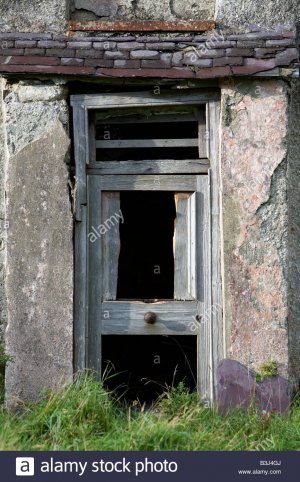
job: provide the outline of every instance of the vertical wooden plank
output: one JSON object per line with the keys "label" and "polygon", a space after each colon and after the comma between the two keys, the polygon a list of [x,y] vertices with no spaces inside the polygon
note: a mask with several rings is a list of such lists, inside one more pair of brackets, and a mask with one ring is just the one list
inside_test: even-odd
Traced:
{"label": "vertical wooden plank", "polygon": [[86,355],[87,351],[87,272],[87,239],[86,235],[87,223],[87,205],[86,166],[86,138],[85,134],[86,114],[86,110],[81,104],[73,105],[74,154],[76,167],[74,193],[75,215],[75,253],[74,294],[74,370],[78,371],[86,368],[87,359]]}
{"label": "vertical wooden plank", "polygon": [[220,207],[221,201],[221,181],[219,155],[219,134],[220,112],[220,104],[218,101],[208,102],[208,119],[210,126],[210,139],[209,137],[211,166],[210,174],[211,180],[211,229],[213,234],[212,239],[212,312],[211,316],[213,347],[213,370],[214,394],[216,397],[217,381],[217,367],[220,360],[225,357],[225,353],[223,317],[223,304],[221,278],[222,280],[221,265],[221,211]]}
{"label": "vertical wooden plank", "polygon": [[177,300],[191,300],[196,299],[197,295],[196,290],[196,266],[197,262],[196,257],[196,193],[175,193],[176,215],[176,225],[174,233],[174,299]]}
{"label": "vertical wooden plank", "polygon": [[190,275],[190,267],[189,263],[190,253],[190,245],[191,241],[190,234],[189,203],[190,193],[175,193],[176,221],[174,233],[174,300],[192,300],[190,289],[191,288]]}
{"label": "vertical wooden plank", "polygon": [[75,195],[75,212],[76,220],[81,221],[82,217],[81,212],[81,206],[86,204],[87,200],[86,187],[86,153],[87,149],[86,126],[86,111],[83,106],[76,104],[73,107],[73,119],[74,141],[74,150],[76,169],[76,183],[74,191]]}
{"label": "vertical wooden plank", "polygon": [[88,238],[88,250],[87,254],[88,258],[88,368],[95,370],[101,377],[101,309],[102,295],[101,290],[102,284],[101,277],[102,255],[102,243],[101,236],[96,236],[95,231],[101,224],[101,198],[100,177],[96,176],[88,176],[88,230],[87,234]]}
{"label": "vertical wooden plank", "polygon": [[86,233],[86,206],[82,206],[82,221],[76,223],[75,228],[75,272],[74,279],[75,283],[74,292],[74,368],[75,372],[82,370],[86,367],[86,316],[87,301],[86,297],[87,293],[87,288],[86,284],[87,278],[86,265],[87,261],[86,252],[86,246],[87,242]]}
{"label": "vertical wooden plank", "polygon": [[103,233],[102,238],[102,257],[103,261],[102,266],[102,292],[103,300],[108,301],[116,300],[117,294],[118,268],[118,264],[120,241],[119,225],[122,218],[122,214],[120,210],[120,196],[119,192],[102,192],[102,228]]}
{"label": "vertical wooden plank", "polygon": [[197,113],[198,125],[198,150],[199,158],[206,158],[208,157],[207,146],[207,130],[206,119],[205,110],[201,109],[199,109]]}
{"label": "vertical wooden plank", "polygon": [[90,164],[96,162],[96,143],[95,145],[96,139],[95,118],[95,112],[91,110],[87,112],[88,120],[87,118],[88,126],[88,147],[87,160],[87,164]]}
{"label": "vertical wooden plank", "polygon": [[198,251],[196,235],[197,231],[196,229],[197,223],[197,193],[195,192],[190,195],[188,202],[188,235],[187,239],[188,243],[188,262],[187,260],[188,268],[188,290],[191,296],[191,299],[197,299],[197,262]]}
{"label": "vertical wooden plank", "polygon": [[210,121],[210,110],[208,102],[206,105],[206,148],[207,158],[211,159],[210,158],[211,154],[210,149],[210,139],[212,135],[213,137],[214,127]]}
{"label": "vertical wooden plank", "polygon": [[197,176],[198,183],[197,202],[197,244],[199,248],[198,255],[197,289],[199,304],[198,312],[201,317],[199,321],[200,323],[200,331],[198,337],[198,388],[200,395],[203,400],[213,401],[212,360],[212,344],[211,321],[211,237],[210,214],[210,198],[209,193],[210,189],[208,176]]}

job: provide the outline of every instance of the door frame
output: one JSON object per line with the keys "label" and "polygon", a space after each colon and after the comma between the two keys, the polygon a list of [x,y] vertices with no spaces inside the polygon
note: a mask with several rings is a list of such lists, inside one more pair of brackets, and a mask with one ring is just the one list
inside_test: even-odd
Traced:
{"label": "door frame", "polygon": [[89,113],[96,110],[106,109],[138,107],[191,105],[195,106],[204,104],[206,108],[206,148],[210,166],[208,170],[208,178],[210,190],[210,218],[209,222],[210,240],[210,285],[207,296],[210,301],[200,325],[201,348],[202,356],[198,356],[199,381],[198,386],[199,394],[203,400],[211,403],[215,400],[217,379],[216,372],[219,361],[224,357],[224,350],[223,305],[221,283],[221,249],[220,234],[221,212],[220,206],[221,196],[219,153],[220,95],[218,90],[210,90],[195,89],[179,94],[175,90],[157,95],[152,92],[138,92],[107,94],[77,95],[71,96],[71,103],[73,110],[74,149],[76,170],[75,199],[75,262],[74,313],[74,372],[88,368],[101,366],[101,357],[100,352],[89,349],[89,339],[95,343],[99,342],[95,336],[95,332],[89,322],[89,296],[94,296],[88,288],[88,244],[87,229],[88,217],[87,213],[88,199],[88,166],[93,163],[94,132]]}

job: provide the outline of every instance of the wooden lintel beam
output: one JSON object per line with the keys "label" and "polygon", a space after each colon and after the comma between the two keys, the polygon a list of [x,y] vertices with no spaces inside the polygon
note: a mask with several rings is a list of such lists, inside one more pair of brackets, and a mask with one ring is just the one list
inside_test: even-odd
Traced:
{"label": "wooden lintel beam", "polygon": [[215,27],[215,22],[211,21],[186,21],[181,20],[177,21],[69,21],[69,31],[91,31],[114,32],[152,32],[156,31],[167,32],[178,32],[182,31],[195,32],[202,32],[214,29]]}

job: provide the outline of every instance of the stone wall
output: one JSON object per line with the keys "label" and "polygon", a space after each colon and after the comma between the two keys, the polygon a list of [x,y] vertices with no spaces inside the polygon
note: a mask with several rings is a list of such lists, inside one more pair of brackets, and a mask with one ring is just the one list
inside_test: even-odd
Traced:
{"label": "stone wall", "polygon": [[6,376],[6,390],[10,401],[21,399],[35,399],[43,388],[56,386],[72,379],[73,271],[72,215],[70,206],[68,180],[69,138],[67,133],[68,121],[68,109],[65,99],[67,92],[63,86],[36,82],[7,83],[4,109],[8,152],[6,194],[6,215],[10,222],[7,239],[7,263],[6,284],[7,312],[6,349],[14,358],[14,362],[9,364]]}
{"label": "stone wall", "polygon": [[288,319],[289,327],[289,362],[290,360],[289,375],[291,380],[294,384],[299,386],[300,378],[300,292],[299,288],[300,282],[300,218],[299,214],[300,204],[300,108],[300,82],[295,80],[291,84],[289,119],[288,152],[288,171],[287,173],[289,186],[288,193],[289,221],[289,256],[287,268],[288,272],[289,288],[289,315]]}
{"label": "stone wall", "polygon": [[219,77],[261,74],[289,76],[297,75],[299,70],[299,58],[295,28],[282,27],[276,31],[263,31],[247,34],[227,35],[211,31],[208,35],[191,34],[179,36],[175,34],[163,35],[141,34],[122,35],[118,34],[111,37],[95,37],[91,36],[71,38],[67,36],[35,33],[29,34],[10,34],[0,33],[0,73],[25,73],[71,75],[85,75],[99,77],[151,77],[209,79]]}
{"label": "stone wall", "polygon": [[71,0],[71,19],[76,20],[174,20],[212,20],[214,16],[215,0],[143,0]]}
{"label": "stone wall", "polygon": [[216,4],[215,21],[222,27],[228,27],[233,31],[239,30],[242,31],[257,27],[271,27],[275,28],[279,25],[293,23],[300,19],[300,4],[299,0],[270,0],[263,2],[260,0],[216,0]]}
{"label": "stone wall", "polygon": [[283,2],[279,0],[269,0],[265,3],[258,0],[189,0],[183,1],[179,0],[48,0],[3,0],[0,5],[0,32],[50,32],[65,33],[68,19],[79,20],[191,20],[215,20],[221,28],[228,27],[233,31],[247,31],[255,26],[276,28],[277,25],[292,23],[300,19],[300,4],[298,0],[287,0]]}
{"label": "stone wall", "polygon": [[288,91],[285,83],[278,80],[252,81],[228,81],[222,92],[222,113],[221,166],[223,185],[224,289],[227,356],[238,360],[253,368],[258,368],[260,364],[274,359],[279,363],[280,373],[286,376],[288,372],[288,266],[287,145],[288,113]]}
{"label": "stone wall", "polygon": [[4,81],[0,76],[0,344],[4,339],[4,332],[6,324],[6,308],[5,285],[5,264],[6,242],[6,236],[9,225],[9,220],[6,219],[5,212],[5,172],[6,150],[3,103],[3,97]]}
{"label": "stone wall", "polygon": [[62,33],[66,31],[66,23],[69,17],[69,0],[2,0],[0,3],[0,32],[51,32]]}

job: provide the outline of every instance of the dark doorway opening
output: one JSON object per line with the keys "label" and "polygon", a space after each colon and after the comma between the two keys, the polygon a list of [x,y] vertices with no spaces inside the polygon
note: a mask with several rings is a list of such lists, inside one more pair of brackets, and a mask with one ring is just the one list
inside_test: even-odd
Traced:
{"label": "dark doorway opening", "polygon": [[156,191],[152,192],[144,191],[120,191],[120,206],[124,221],[120,226],[120,251],[118,269],[117,299],[174,299],[174,259],[173,248],[174,222],[176,215],[174,192]]}
{"label": "dark doorway opening", "polygon": [[197,370],[197,336],[164,336],[160,335],[142,336],[103,335],[102,340],[102,373],[109,373],[110,377],[104,377],[104,384],[109,390],[113,390],[119,395],[123,395],[126,400],[130,401],[137,400],[141,403],[152,403],[169,387],[176,387],[178,383],[183,381],[185,385],[191,392],[196,390]]}

